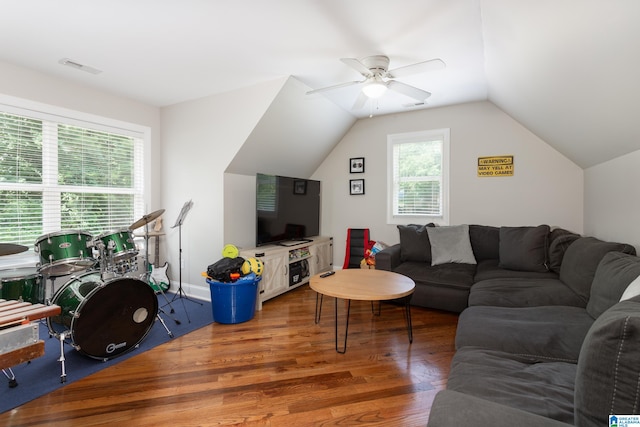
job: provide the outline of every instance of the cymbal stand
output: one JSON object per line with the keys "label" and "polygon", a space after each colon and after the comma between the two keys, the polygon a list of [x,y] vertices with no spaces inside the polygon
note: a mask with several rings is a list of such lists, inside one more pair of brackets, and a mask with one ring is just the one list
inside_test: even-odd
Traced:
{"label": "cymbal stand", "polygon": [[[145,225],[145,253],[144,272],[142,276],[147,283],[151,286],[150,281],[150,277],[149,248],[149,238],[148,221]],[[160,315],[160,312],[166,315],[172,319],[177,325],[182,323],[176,318],[166,313],[166,311],[161,307],[159,307],[157,317],[171,338],[173,336],[172,332],[168,328],[163,320]],[[157,286],[158,290],[161,294],[167,303],[171,308],[171,313],[174,313],[175,311],[171,305],[171,303],[167,297],[161,286]]]}

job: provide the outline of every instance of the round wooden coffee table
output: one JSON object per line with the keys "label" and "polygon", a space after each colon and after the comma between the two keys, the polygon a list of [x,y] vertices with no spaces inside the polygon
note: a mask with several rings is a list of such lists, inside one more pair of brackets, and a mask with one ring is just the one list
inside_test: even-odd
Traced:
{"label": "round wooden coffee table", "polygon": [[[321,273],[310,278],[310,287],[318,293],[316,300],[316,315],[315,322],[319,323],[321,314],[323,295],[335,297],[335,339],[336,351],[341,354],[346,352],[350,308],[351,300],[357,300],[372,301],[372,310],[374,301],[400,300],[404,303],[408,334],[410,344],[412,340],[412,330],[410,308],[410,300],[415,288],[414,280],[402,275],[387,271],[371,269],[345,269],[335,271],[335,274],[325,277]],[[343,299],[347,301],[347,309],[343,349],[338,348],[338,299]]]}

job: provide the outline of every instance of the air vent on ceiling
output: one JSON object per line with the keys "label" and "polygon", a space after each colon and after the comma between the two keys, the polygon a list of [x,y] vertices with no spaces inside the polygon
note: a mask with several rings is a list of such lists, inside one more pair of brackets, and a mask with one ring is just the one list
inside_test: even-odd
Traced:
{"label": "air vent on ceiling", "polygon": [[67,58],[62,58],[59,62],[60,64],[83,71],[93,74],[98,74],[102,72],[102,70],[97,69],[80,63],[71,59]]}

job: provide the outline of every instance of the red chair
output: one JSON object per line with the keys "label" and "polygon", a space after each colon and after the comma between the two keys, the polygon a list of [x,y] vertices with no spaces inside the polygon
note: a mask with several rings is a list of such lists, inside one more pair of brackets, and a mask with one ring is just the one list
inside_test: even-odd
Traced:
{"label": "red chair", "polygon": [[365,258],[365,254],[368,249],[371,249],[371,242],[369,238],[369,229],[360,229],[351,228],[347,229],[346,247],[343,269],[352,268],[360,268],[360,261]]}

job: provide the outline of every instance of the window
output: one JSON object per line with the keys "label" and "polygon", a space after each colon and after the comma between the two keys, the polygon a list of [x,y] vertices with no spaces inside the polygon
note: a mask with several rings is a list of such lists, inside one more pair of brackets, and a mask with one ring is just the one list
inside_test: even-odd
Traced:
{"label": "window", "polygon": [[448,223],[448,172],[449,128],[429,131],[388,135],[388,223],[406,223],[412,220],[423,223],[427,221],[439,221],[445,224]]}
{"label": "window", "polygon": [[276,203],[277,197],[277,187],[276,183],[277,177],[272,175],[258,174],[256,176],[257,188],[256,193],[257,195],[256,200],[257,210],[266,213],[275,213],[277,209]]}
{"label": "window", "polygon": [[119,228],[127,227],[144,214],[143,163],[143,134],[126,130],[31,110],[26,110],[0,104],[0,242],[14,243],[32,247],[40,235],[63,230],[81,230],[93,235]]}

